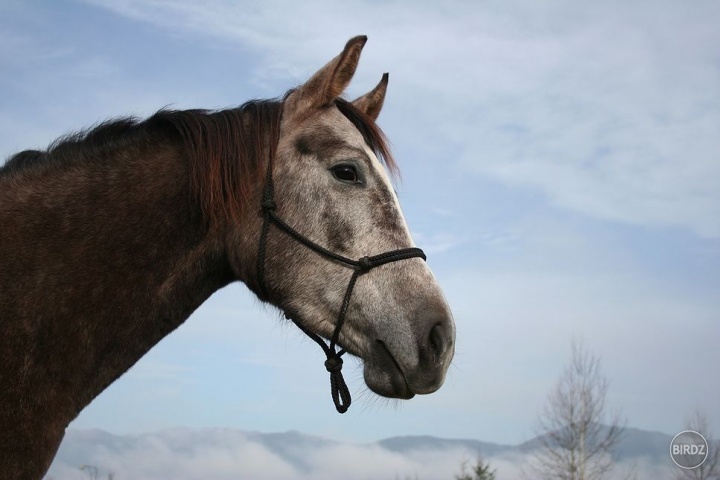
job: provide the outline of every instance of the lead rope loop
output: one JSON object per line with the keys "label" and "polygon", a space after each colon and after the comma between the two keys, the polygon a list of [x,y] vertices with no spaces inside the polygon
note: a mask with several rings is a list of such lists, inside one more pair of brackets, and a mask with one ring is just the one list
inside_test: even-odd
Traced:
{"label": "lead rope loop", "polygon": [[[317,334],[308,330],[296,319],[286,314],[285,316],[290,320],[304,333],[321,347],[326,355],[326,359],[324,365],[330,376],[331,396],[336,409],[340,413],[345,413],[348,409],[352,401],[350,392],[342,374],[342,369],[343,361],[341,357],[345,352],[345,350],[336,351],[334,345],[329,347]],[[338,330],[336,325],[336,332]]]}
{"label": "lead rope loop", "polygon": [[343,363],[342,358],[338,355],[328,358],[324,363],[326,369],[330,374],[331,396],[336,409],[338,413],[344,413],[349,409],[352,400],[350,392],[341,371]]}
{"label": "lead rope loop", "polygon": [[290,319],[299,329],[319,345],[323,350],[326,356],[324,365],[330,376],[331,396],[335,407],[339,414],[345,413],[350,407],[352,400],[349,389],[344,379],[342,372],[343,361],[341,357],[346,352],[344,349],[336,350],[337,343],[339,339],[340,331],[344,323],[351,297],[357,278],[369,269],[356,269],[349,282],[333,334],[328,345],[323,341],[321,337],[307,329],[296,319],[286,314],[286,318]]}

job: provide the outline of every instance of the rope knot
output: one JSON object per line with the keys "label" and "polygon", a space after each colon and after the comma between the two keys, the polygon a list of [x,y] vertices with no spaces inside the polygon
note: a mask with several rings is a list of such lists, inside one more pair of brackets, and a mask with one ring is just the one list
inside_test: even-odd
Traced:
{"label": "rope knot", "polygon": [[326,370],[330,373],[340,373],[342,368],[343,362],[342,358],[336,356],[334,357],[329,357],[324,363]]}
{"label": "rope knot", "polygon": [[276,210],[277,205],[273,199],[263,199],[261,203],[261,206],[263,210],[268,211],[272,211]]}
{"label": "rope knot", "polygon": [[369,257],[365,256],[358,259],[358,264],[361,271],[367,271],[371,269],[373,265],[372,264]]}

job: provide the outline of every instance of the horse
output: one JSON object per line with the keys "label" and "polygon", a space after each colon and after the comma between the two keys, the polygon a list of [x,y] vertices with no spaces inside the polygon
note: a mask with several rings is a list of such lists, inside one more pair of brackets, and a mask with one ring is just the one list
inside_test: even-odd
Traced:
{"label": "horse", "polygon": [[380,396],[403,399],[436,391],[442,385],[454,353],[455,327],[450,308],[420,249],[414,245],[391,182],[398,169],[377,120],[385,98],[388,74],[369,92],[350,102],[341,96],[354,75],[366,37],[350,38],[343,51],[298,87],[273,100],[253,100],[235,108],[220,110],[161,110],[146,119],[119,118],[58,139],[45,150],[28,150],[8,158],[0,173],[0,479],[40,479],[48,469],[68,425],[81,410],[163,338],[179,326],[214,292],[232,282],[241,281],[262,301],[274,305],[324,349],[336,409],[345,412],[351,397],[340,372],[345,351],[361,359],[366,387]]}

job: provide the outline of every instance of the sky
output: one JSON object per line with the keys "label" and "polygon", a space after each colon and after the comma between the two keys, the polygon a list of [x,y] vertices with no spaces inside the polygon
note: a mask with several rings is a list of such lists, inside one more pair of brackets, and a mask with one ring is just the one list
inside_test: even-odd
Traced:
{"label": "sky", "polygon": [[423,434],[515,444],[533,437],[537,417],[569,357],[573,337],[599,356],[609,382],[608,407],[621,412],[631,426],[675,435],[694,408],[702,409],[720,434],[720,218],[720,3],[713,1],[446,1],[261,2],[184,0],[1,1],[0,6],[0,158],[27,148],[43,148],[60,136],[121,115],[147,116],[161,108],[226,108],[253,98],[274,98],[302,82],[340,51],[349,38],[362,33],[369,37],[348,95],[352,99],[373,87],[387,70],[391,81],[379,123],[389,137],[403,176],[396,188],[412,233],[444,290],[457,323],[457,352],[446,382],[438,392],[404,402],[379,399],[364,387],[360,363],[351,361],[346,376],[355,400],[349,412],[339,416],[331,404],[321,350],[238,283],[219,291],[80,414],[70,428],[99,428],[124,435],[172,427],[228,427],[267,432],[294,430],[343,440],[371,441],[391,436]]}

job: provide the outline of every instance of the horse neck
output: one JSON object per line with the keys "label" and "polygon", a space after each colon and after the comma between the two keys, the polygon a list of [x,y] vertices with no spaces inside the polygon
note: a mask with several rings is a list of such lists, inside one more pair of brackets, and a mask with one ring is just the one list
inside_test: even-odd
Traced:
{"label": "horse neck", "polygon": [[[23,413],[39,421],[53,420],[67,424],[88,403],[164,337],[182,323],[213,292],[234,279],[225,259],[223,239],[217,231],[206,227],[188,189],[188,163],[177,146],[166,140],[164,144],[110,153],[107,159],[76,163],[72,168],[29,171],[9,182],[0,177],[0,262],[5,272],[0,277],[0,361],[4,370],[0,387],[0,402],[11,416],[23,401]],[[0,416],[0,429],[9,420]]]}

